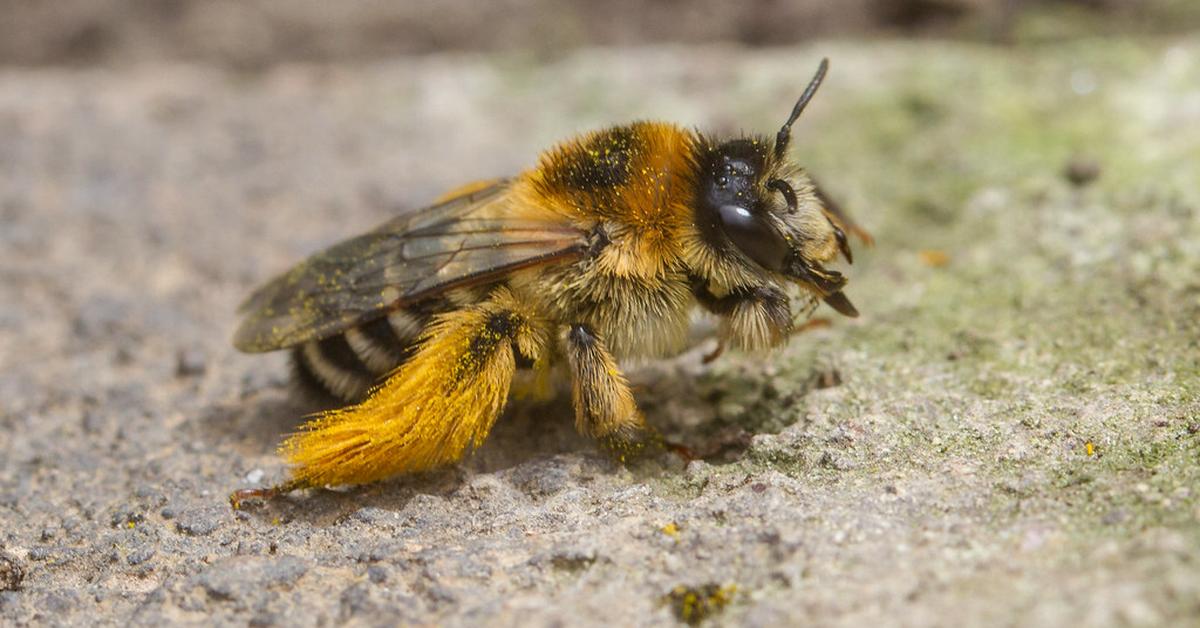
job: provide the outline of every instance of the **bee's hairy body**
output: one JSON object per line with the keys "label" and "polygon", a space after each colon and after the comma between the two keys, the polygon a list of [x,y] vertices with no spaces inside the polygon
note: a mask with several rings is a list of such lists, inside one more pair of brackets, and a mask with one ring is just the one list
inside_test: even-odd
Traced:
{"label": "bee's hairy body", "polygon": [[[471,229],[458,229],[454,245],[414,239],[408,261],[378,268],[383,277],[435,248],[446,258],[427,272],[448,275],[447,287],[400,299],[384,281],[380,305],[294,343],[284,322],[323,320],[308,300],[296,298],[285,315],[264,304],[238,335],[238,346],[254,351],[292,346],[298,379],[355,405],[327,413],[285,443],[283,450],[296,466],[287,488],[365,482],[454,462],[483,439],[505,403],[516,370],[561,371],[571,380],[577,427],[622,454],[655,441],[617,364],[625,358],[663,356],[683,349],[693,311],[699,306],[721,317],[721,343],[753,350],[781,345],[791,332],[796,310],[807,315],[821,298],[846,314],[855,313],[840,291],[844,278],[819,264],[849,251],[842,230],[856,227],[816,191],[805,175],[782,155],[790,119],[778,139],[750,138],[721,142],[675,125],[643,121],[587,134],[543,153],[537,166],[510,180],[474,185],[442,200],[472,207],[468,224],[503,224],[505,250],[530,247],[526,257],[506,257],[503,272],[449,274],[466,255],[499,255],[500,245],[475,247]],[[325,270],[314,263],[314,269],[298,268],[269,286],[277,291]],[[543,251],[540,243],[560,232],[574,234],[569,244]],[[317,278],[322,285],[340,278],[338,271]],[[420,233],[420,226],[405,225],[406,233]]]}
{"label": "bee's hairy body", "polygon": [[[547,210],[566,217],[581,231],[592,235],[587,254],[572,262],[519,271],[502,281],[520,301],[531,304],[543,319],[559,325],[583,324],[598,332],[616,359],[663,356],[683,348],[695,300],[689,281],[690,266],[700,255],[686,247],[696,247],[700,236],[692,219],[697,164],[689,158],[703,139],[693,132],[663,123],[637,123],[596,132],[547,152],[539,168],[516,178],[505,212],[517,216],[527,207],[539,214]],[[296,365],[305,372],[297,376],[346,401],[358,401],[377,381],[402,363],[433,314],[451,310],[486,298],[488,290],[461,290],[402,308],[332,337],[310,342],[294,350]]]}
{"label": "bee's hairy body", "polygon": [[[690,222],[692,164],[685,161],[697,139],[693,133],[665,124],[639,123],[605,130],[557,148],[546,155],[540,168],[516,178],[502,212],[515,217],[528,207],[538,214],[549,211],[567,218],[579,231],[593,234],[588,253],[572,262],[520,271],[491,286],[506,284],[518,299],[533,306],[547,321],[588,324],[604,337],[615,357],[657,356],[679,349],[686,335],[690,310],[695,303],[679,243]],[[358,401],[378,379],[401,365],[434,315],[486,299],[489,290],[477,288],[461,289],[390,312],[334,336],[309,342],[293,350],[298,379],[344,401]]]}

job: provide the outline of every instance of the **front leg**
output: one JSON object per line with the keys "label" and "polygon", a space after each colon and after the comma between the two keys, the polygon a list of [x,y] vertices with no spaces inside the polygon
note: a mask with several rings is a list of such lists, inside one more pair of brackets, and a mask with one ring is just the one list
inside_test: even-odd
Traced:
{"label": "front leg", "polygon": [[583,324],[574,324],[564,331],[563,341],[572,379],[572,396],[576,414],[576,427],[579,432],[595,438],[621,462],[641,452],[648,445],[661,443],[657,432],[647,425],[642,414],[638,409],[628,382],[611,354],[594,330]]}
{"label": "front leg", "polygon": [[692,281],[693,292],[701,305],[710,312],[720,317],[719,342],[717,351],[705,359],[710,362],[728,345],[751,351],[774,347],[784,343],[793,331],[791,304],[787,295],[777,288],[766,285],[738,287],[719,297],[711,292],[706,282],[697,278]]}

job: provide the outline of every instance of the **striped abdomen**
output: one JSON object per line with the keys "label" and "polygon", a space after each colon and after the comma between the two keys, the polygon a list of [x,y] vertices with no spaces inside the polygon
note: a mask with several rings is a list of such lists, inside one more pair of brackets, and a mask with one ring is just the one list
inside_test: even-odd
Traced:
{"label": "striped abdomen", "polygon": [[432,315],[431,308],[408,310],[397,310],[336,335],[317,341],[310,341],[293,349],[294,376],[297,383],[306,390],[347,402],[360,401],[373,386],[410,356],[423,329]]}

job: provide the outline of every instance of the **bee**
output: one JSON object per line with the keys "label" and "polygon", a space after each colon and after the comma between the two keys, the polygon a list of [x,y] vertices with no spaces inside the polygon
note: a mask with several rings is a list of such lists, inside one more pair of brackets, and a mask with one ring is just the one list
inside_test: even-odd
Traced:
{"label": "bee", "polygon": [[401,216],[317,254],[253,292],[238,311],[245,316],[233,339],[238,350],[252,353],[290,349],[297,380],[348,405],[319,414],[279,447],[292,466],[291,478],[273,488],[239,490],[231,499],[266,497],[301,488],[365,483],[452,464],[483,442],[505,405],[515,376],[521,371],[566,375],[571,384],[575,426],[622,460],[663,442],[639,410],[619,363],[626,358],[668,356],[684,348],[693,311],[698,307],[719,317],[719,344],[756,352],[787,343],[798,316],[808,318],[821,301],[850,318],[858,313],[844,293],[847,277],[825,266],[840,255],[853,262],[847,232],[870,244],[871,238],[789,158],[791,128],[821,85],[829,64],[825,59],[775,136],[720,139],[664,122],[635,122],[581,135],[544,152],[535,167],[511,178],[473,184],[448,195],[428,208]]}

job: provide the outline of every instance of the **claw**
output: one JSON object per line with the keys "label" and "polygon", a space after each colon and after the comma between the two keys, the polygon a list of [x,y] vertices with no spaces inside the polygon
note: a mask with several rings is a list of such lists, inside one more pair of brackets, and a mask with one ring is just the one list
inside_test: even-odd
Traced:
{"label": "claw", "polygon": [[682,444],[669,441],[663,439],[662,444],[664,449],[678,455],[683,461],[685,465],[695,460],[700,459],[700,456],[692,449]]}
{"label": "claw", "polygon": [[703,364],[708,364],[714,361],[724,353],[725,347],[725,343],[723,338],[720,338],[716,347],[713,351],[703,356],[702,361]]}
{"label": "claw", "polygon": [[811,285],[822,294],[830,294],[840,291],[847,281],[845,277],[837,271],[825,269],[818,263],[808,261],[798,254],[792,254],[786,264],[785,274],[795,279]]}
{"label": "claw", "polygon": [[237,490],[230,494],[229,499],[231,507],[235,510],[240,510],[244,502],[250,500],[268,501],[280,495],[291,492],[301,487],[300,484],[293,481],[289,481],[278,485],[266,488],[242,489]]}
{"label": "claw", "polygon": [[832,322],[829,319],[820,317],[810,319],[799,325],[794,327],[791,333],[794,335],[802,333],[814,329],[828,327],[832,326]]}
{"label": "claw", "polygon": [[840,228],[831,220],[829,220],[830,224],[834,228],[834,233],[839,249],[849,264],[853,264],[853,255],[846,236],[845,232]]}
{"label": "claw", "polygon": [[840,313],[851,318],[857,317],[859,313],[855,307],[841,291],[837,291],[830,294],[824,298],[824,302]]}

